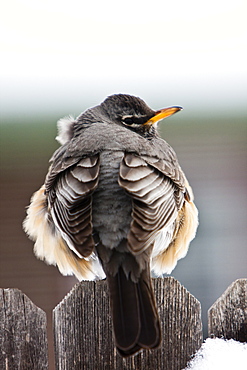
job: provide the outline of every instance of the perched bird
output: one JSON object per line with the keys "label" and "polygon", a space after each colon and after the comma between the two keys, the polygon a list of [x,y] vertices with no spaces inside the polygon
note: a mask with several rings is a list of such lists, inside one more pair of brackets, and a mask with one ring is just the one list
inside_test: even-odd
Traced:
{"label": "perched bird", "polygon": [[130,356],[142,349],[150,349],[158,347],[161,341],[160,321],[158,315],[150,276],[151,271],[157,276],[171,272],[179,259],[186,255],[190,241],[194,238],[198,223],[197,210],[193,202],[193,194],[184,174],[180,167],[175,153],[168,143],[159,136],[157,129],[157,122],[182,109],[178,106],[154,111],[140,98],[123,94],[117,94],[109,97],[99,105],[87,110],[75,119],[68,117],[58,121],[58,134],[57,139],[61,145],[51,158],[51,165],[45,180],[45,184],[33,195],[23,227],[31,239],[35,241],[34,249],[36,256],[50,264],[57,265],[63,275],[73,274],[80,280],[102,279],[106,277],[108,285],[116,346],[121,356]]}

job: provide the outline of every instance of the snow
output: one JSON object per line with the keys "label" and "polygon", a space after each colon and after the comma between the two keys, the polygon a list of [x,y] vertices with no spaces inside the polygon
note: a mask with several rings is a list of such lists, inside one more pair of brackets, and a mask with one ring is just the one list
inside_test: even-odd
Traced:
{"label": "snow", "polygon": [[219,339],[220,338],[210,339],[208,337],[202,346],[195,355],[195,357],[189,362],[187,366],[184,370],[243,370],[247,370],[247,343],[241,343],[236,341],[232,339],[231,340]]}

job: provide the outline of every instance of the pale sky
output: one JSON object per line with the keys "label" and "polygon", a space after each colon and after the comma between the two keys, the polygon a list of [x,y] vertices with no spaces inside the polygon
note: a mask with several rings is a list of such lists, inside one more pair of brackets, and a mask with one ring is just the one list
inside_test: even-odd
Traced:
{"label": "pale sky", "polygon": [[1,41],[0,48],[1,110],[5,113],[11,110],[21,111],[44,110],[74,109],[97,104],[110,94],[120,92],[139,95],[150,103],[161,106],[174,105],[186,105],[190,111],[209,108],[223,110],[246,110],[247,94],[247,0],[210,0],[203,2],[196,0],[179,0],[171,2],[153,0],[97,1],[71,0],[67,1],[47,0],[1,0],[0,27]]}

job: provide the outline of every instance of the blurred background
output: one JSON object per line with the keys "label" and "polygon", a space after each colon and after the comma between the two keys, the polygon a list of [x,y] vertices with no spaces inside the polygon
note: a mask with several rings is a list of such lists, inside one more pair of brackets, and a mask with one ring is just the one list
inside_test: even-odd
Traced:
{"label": "blurred background", "polygon": [[[51,320],[52,310],[61,300],[76,282],[75,277],[62,277],[54,266],[48,266],[35,258],[32,251],[33,243],[29,241],[22,230],[22,222],[31,196],[43,183],[52,153],[58,146],[55,140],[57,120],[65,115],[78,115],[87,108],[98,104],[108,95],[115,93],[127,93],[141,97],[154,109],[175,105],[184,106],[183,111],[161,123],[160,130],[162,137],[172,145],[194,190],[196,204],[199,209],[200,223],[196,239],[192,242],[187,257],[179,262],[172,274],[201,302],[205,336],[207,336],[207,310],[232,282],[247,275],[246,221],[247,217],[246,175],[247,141],[247,49],[246,1],[210,0],[204,3],[193,0],[170,2],[154,0],[148,3],[142,0],[118,2],[109,0],[86,2],[75,0],[68,1],[46,0],[10,0],[1,4],[0,18],[1,42],[0,96],[1,100],[0,147],[1,192],[0,255],[0,288],[19,288],[37,305],[47,312],[50,343],[52,338]],[[50,368],[53,368],[53,351],[50,345]]]}

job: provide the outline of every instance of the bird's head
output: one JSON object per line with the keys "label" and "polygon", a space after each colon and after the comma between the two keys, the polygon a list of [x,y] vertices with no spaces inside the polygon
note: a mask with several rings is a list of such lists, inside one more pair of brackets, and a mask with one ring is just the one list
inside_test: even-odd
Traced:
{"label": "bird's head", "polygon": [[137,97],[129,95],[123,94],[117,94],[108,97],[100,106],[108,117],[110,121],[126,127],[141,134],[154,134],[156,130],[158,122],[163,119],[177,112],[183,108],[177,106],[161,109],[157,111],[152,110],[143,100]]}
{"label": "bird's head", "polygon": [[58,134],[57,139],[60,144],[64,144],[71,140],[75,135],[80,134],[82,129],[85,129],[95,122],[105,122],[119,125],[136,132],[141,135],[147,137],[151,137],[157,135],[157,125],[159,121],[177,112],[183,108],[175,106],[154,111],[141,99],[134,96],[123,94],[115,94],[117,95],[112,95],[107,98],[99,105],[89,109],[84,112],[76,119],[70,116],[62,119],[58,121]]}

